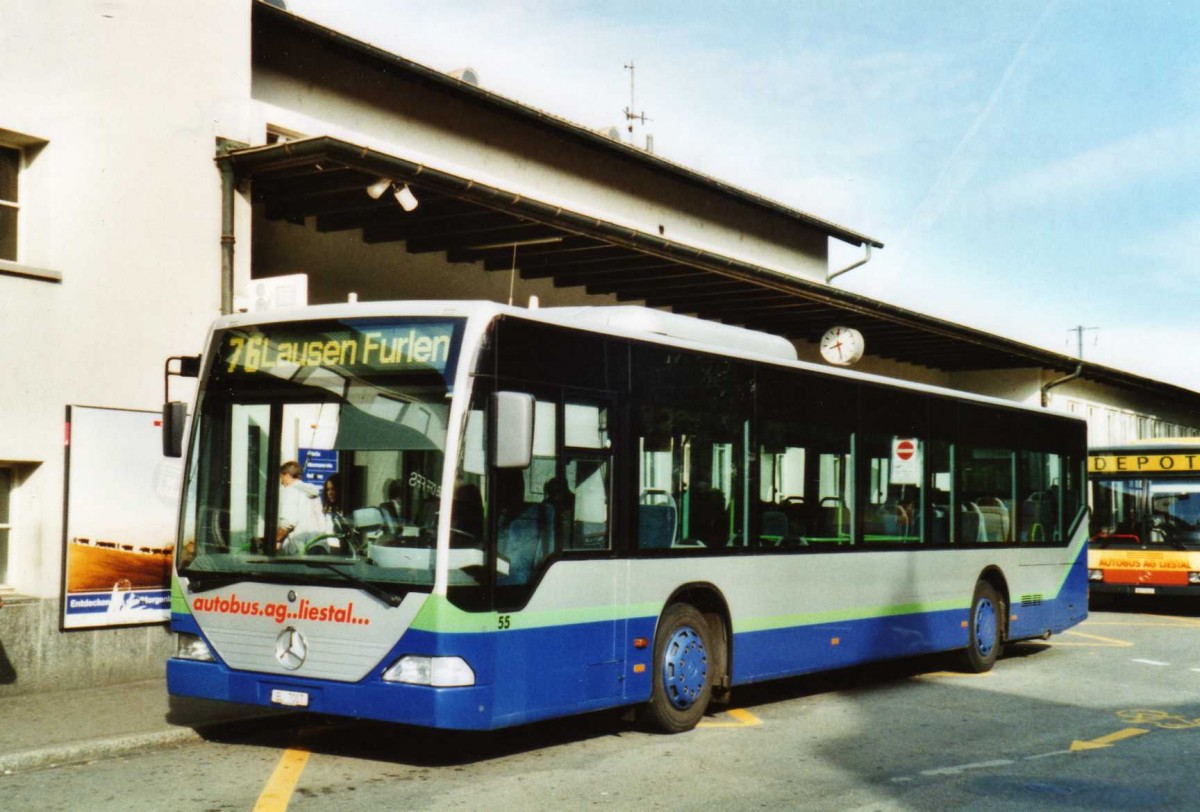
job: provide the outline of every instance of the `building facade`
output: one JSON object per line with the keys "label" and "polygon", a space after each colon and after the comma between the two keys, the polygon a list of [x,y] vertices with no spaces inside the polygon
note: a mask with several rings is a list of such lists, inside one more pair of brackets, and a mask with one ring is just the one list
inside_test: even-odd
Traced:
{"label": "building facade", "polygon": [[[6,55],[0,106],[0,468],[0,693],[80,686],[158,675],[171,640],[161,623],[63,631],[63,598],[71,504],[65,423],[68,406],[152,413],[164,400],[162,368],[167,356],[199,353],[208,324],[224,310],[263,306],[259,299],[295,293],[300,279],[307,303],[396,299],[484,299],[522,303],[535,295],[543,305],[639,303],[779,332],[795,342],[802,359],[816,361],[819,334],[834,324],[861,325],[869,340],[865,371],[1066,409],[1086,416],[1096,442],[1200,434],[1200,395],[1114,370],[1076,364],[1074,360],[842,292],[827,285],[830,240],[882,249],[880,241],[699,174],[577,125],[252,0],[198,4],[0,0],[0,52]],[[115,453],[93,475],[101,483],[131,466]],[[404,186],[419,200],[411,218],[389,196]],[[135,526],[145,507],[131,503],[113,506]],[[380,200],[366,189],[380,178],[391,183]],[[187,382],[173,382],[171,397],[189,397]]]}

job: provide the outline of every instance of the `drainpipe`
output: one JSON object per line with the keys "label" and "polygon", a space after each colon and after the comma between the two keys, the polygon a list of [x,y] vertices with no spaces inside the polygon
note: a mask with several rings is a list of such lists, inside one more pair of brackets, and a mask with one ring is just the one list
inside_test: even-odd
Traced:
{"label": "drainpipe", "polygon": [[219,164],[222,191],[221,234],[220,240],[221,250],[221,315],[227,315],[233,313],[234,263],[235,238],[234,229],[235,184],[233,168],[226,162]]}
{"label": "drainpipe", "polygon": [[871,257],[871,243],[864,243],[865,251],[864,257],[845,267],[828,275],[826,279],[826,284],[830,283],[834,278],[853,270],[869,262]]}
{"label": "drainpipe", "polygon": [[1072,373],[1058,379],[1049,382],[1043,385],[1040,389],[1040,395],[1041,407],[1046,408],[1049,403],[1049,390],[1066,383],[1077,378],[1082,374],[1083,365],[1081,362]]}
{"label": "drainpipe", "polygon": [[[221,235],[220,239],[221,253],[221,315],[233,314],[234,304],[234,256],[236,239],[234,228],[234,218],[236,202],[236,183],[233,165],[228,161],[217,161],[221,179]],[[247,148],[247,144],[223,138],[217,138],[217,157],[219,158],[234,150]]]}

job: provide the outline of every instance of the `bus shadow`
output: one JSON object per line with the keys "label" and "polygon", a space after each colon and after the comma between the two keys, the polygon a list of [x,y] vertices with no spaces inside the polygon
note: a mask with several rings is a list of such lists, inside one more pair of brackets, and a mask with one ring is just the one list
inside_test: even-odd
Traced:
{"label": "bus shadow", "polygon": [[[731,706],[750,709],[767,705],[835,692],[873,691],[900,685],[908,680],[937,674],[952,673],[968,674],[959,665],[955,652],[931,654],[887,661],[738,687],[734,689]],[[997,667],[1002,667],[1003,661],[1035,656],[1053,648],[1053,643],[1037,640],[1006,643],[1002,658]],[[717,705],[714,710],[719,713],[723,708]]]}
{"label": "bus shadow", "polygon": [[[436,730],[389,723],[292,713],[205,727],[199,731],[206,740],[224,744],[303,749],[318,754],[420,767],[450,767],[488,761],[608,737],[662,735],[645,729],[636,721],[634,709],[626,707],[533,723],[495,731],[469,732]],[[910,679],[957,670],[953,655],[941,654],[884,662],[736,687],[730,705],[712,704],[708,717],[711,721],[729,708],[754,709],[827,693],[888,690],[889,686],[901,687]],[[1005,659],[1031,657],[1053,647],[1037,640],[1007,645]]]}
{"label": "bus shadow", "polygon": [[1089,604],[1089,612],[1108,612],[1120,614],[1136,614],[1163,615],[1194,618],[1200,617],[1200,603],[1194,597],[1162,596],[1128,596],[1107,595],[1099,597],[1093,595]]}
{"label": "bus shadow", "polygon": [[223,744],[281,748],[300,748],[315,754],[384,762],[415,767],[451,767],[518,755],[522,753],[604,737],[640,732],[629,708],[619,708],[492,731],[446,731],[382,722],[303,714],[269,720],[269,725],[258,727],[242,722],[208,728],[199,731],[206,740]]}

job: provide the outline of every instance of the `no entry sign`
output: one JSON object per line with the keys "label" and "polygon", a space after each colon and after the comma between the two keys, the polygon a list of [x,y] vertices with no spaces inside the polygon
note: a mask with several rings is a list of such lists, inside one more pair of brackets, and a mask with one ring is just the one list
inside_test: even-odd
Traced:
{"label": "no entry sign", "polygon": [[920,485],[921,466],[918,443],[915,439],[903,438],[895,438],[893,442],[891,463],[890,482],[895,485]]}

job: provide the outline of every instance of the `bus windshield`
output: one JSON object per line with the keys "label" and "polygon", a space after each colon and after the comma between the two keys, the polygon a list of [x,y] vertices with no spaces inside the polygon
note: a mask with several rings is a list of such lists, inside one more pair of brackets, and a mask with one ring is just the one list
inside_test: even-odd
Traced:
{"label": "bus windshield", "polygon": [[231,328],[214,336],[208,374],[199,399],[184,498],[178,570],[196,591],[244,580],[355,586],[389,598],[413,589],[427,589],[433,584],[434,552],[451,395],[463,321],[411,318],[342,320]]}
{"label": "bus windshield", "polygon": [[1161,545],[1181,549],[1200,548],[1200,479],[1137,477],[1125,479],[1092,479],[1093,514],[1091,534],[1094,545],[1113,548]]}

